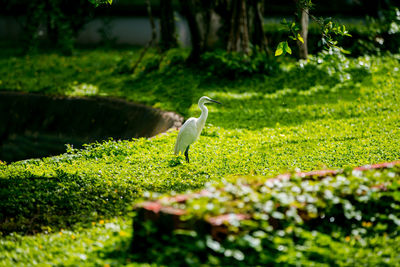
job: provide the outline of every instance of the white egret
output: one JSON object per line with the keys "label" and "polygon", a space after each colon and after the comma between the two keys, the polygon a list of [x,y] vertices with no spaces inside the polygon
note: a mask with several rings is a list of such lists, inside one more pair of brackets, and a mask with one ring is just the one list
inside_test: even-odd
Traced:
{"label": "white egret", "polygon": [[207,119],[208,115],[208,110],[205,104],[210,103],[214,103],[221,104],[220,102],[213,100],[207,96],[203,96],[198,100],[198,105],[202,112],[199,118],[190,118],[184,123],[179,132],[177,138],[175,146],[174,153],[176,155],[180,153],[185,154],[186,160],[189,163],[189,158],[188,153],[190,145],[196,141],[199,137]]}

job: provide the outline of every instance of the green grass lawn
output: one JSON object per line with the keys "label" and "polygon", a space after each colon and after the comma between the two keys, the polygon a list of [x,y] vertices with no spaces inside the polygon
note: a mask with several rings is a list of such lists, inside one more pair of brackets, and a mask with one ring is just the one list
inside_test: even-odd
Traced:
{"label": "green grass lawn", "polygon": [[[340,168],[400,159],[400,55],[369,56],[353,59],[323,55],[312,57],[309,62],[296,63],[292,59],[282,58],[271,76],[256,75],[232,80],[216,77],[206,71],[170,64],[167,57],[158,71],[146,72],[146,65],[140,66],[134,75],[121,70],[124,65],[131,66],[138,52],[109,50],[78,50],[75,55],[68,57],[52,54],[10,57],[2,54],[0,58],[0,90],[17,90],[55,94],[116,96],[181,113],[186,117],[200,115],[196,102],[203,94],[224,103],[220,106],[209,106],[209,118],[200,140],[190,147],[191,164],[185,163],[183,157],[176,159],[172,153],[177,131],[171,131],[151,139],[139,139],[127,141],[111,141],[89,145],[83,150],[69,149],[65,154],[50,158],[36,159],[6,164],[0,162],[0,209],[6,211],[1,216],[0,265],[10,266],[27,264],[58,265],[97,265],[101,266],[127,264],[130,260],[126,252],[131,236],[131,217],[126,207],[146,191],[171,192],[204,187],[207,182],[219,181],[225,177],[243,175],[259,175],[269,177],[288,170],[300,169],[306,171],[324,168]],[[187,53],[183,51],[171,51],[179,55]],[[152,62],[149,54],[145,61]]]}

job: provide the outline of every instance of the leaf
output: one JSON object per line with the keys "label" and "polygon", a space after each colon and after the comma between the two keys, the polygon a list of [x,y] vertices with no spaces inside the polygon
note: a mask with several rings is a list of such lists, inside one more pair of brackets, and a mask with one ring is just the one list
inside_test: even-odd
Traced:
{"label": "leaf", "polygon": [[277,47],[276,51],[275,52],[275,56],[279,56],[280,55],[284,52],[284,43],[288,43],[286,42],[280,42]]}
{"label": "leaf", "polygon": [[351,54],[351,52],[342,48],[339,48],[342,53],[347,54]]}
{"label": "leaf", "polygon": [[297,38],[300,42],[304,44],[304,40],[300,34],[298,32]]}
{"label": "leaf", "polygon": [[283,47],[284,51],[290,54],[292,54],[292,51],[287,42],[288,41],[285,41]]}
{"label": "leaf", "polygon": [[283,53],[283,49],[281,48],[277,48],[275,52],[275,56],[278,56],[282,54]]}

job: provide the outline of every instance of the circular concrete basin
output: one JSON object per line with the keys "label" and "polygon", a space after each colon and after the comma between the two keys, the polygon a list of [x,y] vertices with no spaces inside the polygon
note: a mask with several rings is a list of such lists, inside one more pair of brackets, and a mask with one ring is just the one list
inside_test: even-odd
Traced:
{"label": "circular concrete basin", "polygon": [[65,144],[71,144],[76,148],[80,148],[83,144],[110,139],[128,139],[140,137],[151,137],[175,127],[180,127],[183,121],[182,117],[176,113],[164,111],[143,105],[119,99],[100,97],[69,97],[4,91],[0,93],[0,160],[8,162],[32,158],[57,155],[65,152]]}

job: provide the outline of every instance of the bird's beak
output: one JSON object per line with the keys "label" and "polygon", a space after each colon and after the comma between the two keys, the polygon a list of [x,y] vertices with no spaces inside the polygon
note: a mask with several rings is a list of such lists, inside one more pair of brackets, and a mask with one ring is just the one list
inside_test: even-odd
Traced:
{"label": "bird's beak", "polygon": [[209,100],[210,101],[218,104],[222,104],[220,102],[210,99]]}

